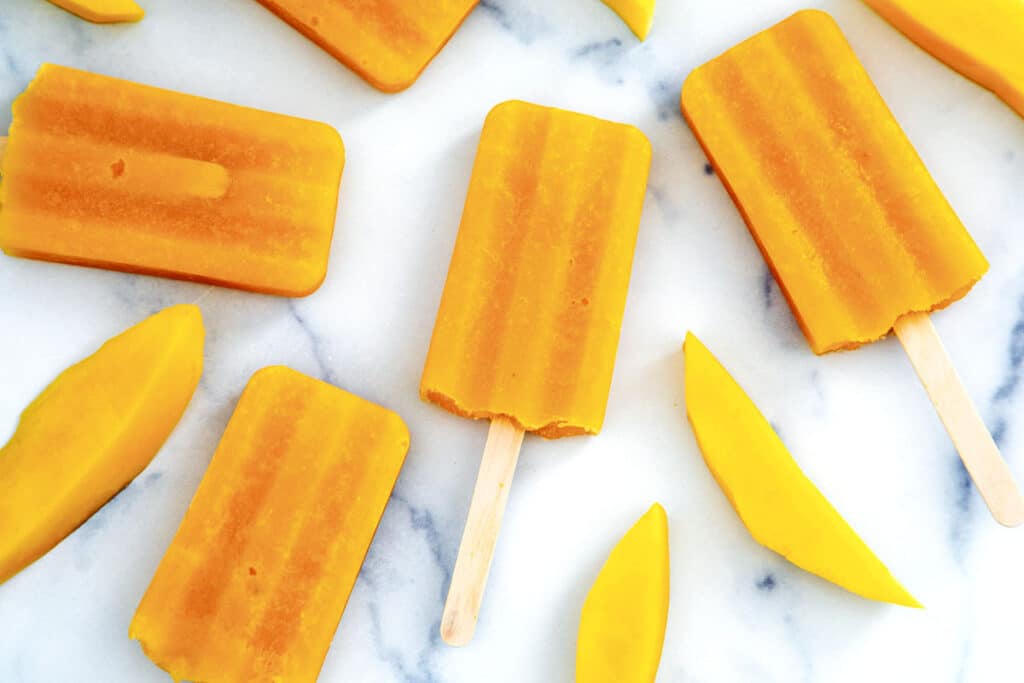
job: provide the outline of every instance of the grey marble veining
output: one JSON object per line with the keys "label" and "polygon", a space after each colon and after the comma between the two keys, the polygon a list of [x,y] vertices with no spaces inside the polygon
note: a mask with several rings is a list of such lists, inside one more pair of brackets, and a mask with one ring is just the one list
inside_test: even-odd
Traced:
{"label": "grey marble veining", "polygon": [[[395,409],[411,426],[412,448],[335,638],[320,680],[395,683],[545,683],[572,680],[575,640],[583,598],[613,543],[655,499],[668,510],[672,548],[672,606],[659,681],[666,683],[929,681],[940,683],[1014,681],[1024,669],[1015,616],[1023,597],[1024,540],[991,521],[896,341],[886,340],[851,353],[814,357],[731,202],[678,112],[679,87],[689,70],[802,6],[788,0],[661,0],[651,37],[642,45],[598,0],[484,0],[411,90],[381,95],[252,0],[141,0],[149,13],[139,25],[98,27],[82,22],[41,0],[3,0],[0,7],[0,129],[10,124],[9,105],[44,60],[330,123],[341,131],[348,151],[329,275],[315,296],[293,301],[199,285],[0,257],[0,439],[12,432],[20,410],[60,371],[118,331],[168,304],[198,301],[207,325],[206,368],[198,390],[179,427],[148,469],[64,543],[0,588],[0,683],[139,682],[167,680],[126,636],[130,619],[197,486],[247,378],[265,364],[286,364]],[[437,637],[440,615],[487,428],[420,402],[417,386],[460,215],[480,126],[491,106],[513,97],[634,123],[652,139],[654,156],[606,426],[599,437],[525,441],[476,639],[470,648],[450,649]],[[1024,122],[992,95],[934,61],[855,0],[808,1],[833,13],[934,176],[991,262],[991,271],[966,298],[933,319],[1017,478],[1024,481],[1024,391]],[[759,405],[803,468],[927,610],[915,611],[868,603],[798,569],[751,540],[706,469],[685,418],[680,345],[688,328],[705,340]]]}

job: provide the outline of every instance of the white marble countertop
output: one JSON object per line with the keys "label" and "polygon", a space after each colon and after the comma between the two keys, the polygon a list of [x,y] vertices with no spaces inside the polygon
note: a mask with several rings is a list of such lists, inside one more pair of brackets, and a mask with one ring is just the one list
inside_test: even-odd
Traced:
{"label": "white marble countertop", "polygon": [[[967,479],[945,433],[896,341],[886,340],[855,352],[816,357],[810,352],[735,209],[678,112],[678,91],[687,71],[801,6],[784,0],[661,0],[651,38],[642,44],[596,0],[484,0],[413,88],[396,96],[380,94],[252,0],[142,0],[149,15],[139,25],[104,27],[87,24],[40,0],[3,0],[0,10],[0,130],[10,123],[9,105],[44,60],[326,122],[341,130],[348,152],[329,276],[315,296],[295,301],[192,284],[0,257],[0,441],[12,431],[21,409],[60,371],[124,328],[169,303],[200,302],[208,328],[205,377],[183,420],[154,462],[133,484],[48,555],[0,587],[0,679],[3,683],[138,682],[167,680],[126,635],[130,618],[192,495],[247,378],[262,365],[285,363],[397,410],[412,428],[412,449],[322,671],[321,681],[431,683],[570,682],[581,601],[613,543],[657,499],[670,514],[672,600],[660,682],[1010,681],[1024,672],[1024,649],[1019,646],[1024,535],[997,527]],[[652,139],[654,159],[605,429],[601,435],[553,441],[527,437],[475,642],[464,650],[444,647],[436,633],[487,425],[458,418],[418,400],[417,388],[484,114],[497,102],[517,97],[635,123]],[[941,334],[1018,479],[1024,481],[1024,407],[1024,122],[992,95],[934,61],[855,0],[809,2],[834,14],[908,134],[993,266],[969,297],[934,317]],[[746,387],[805,470],[927,609],[919,611],[869,603],[793,567],[751,540],[706,469],[684,416],[680,343],[688,329],[697,333]]]}

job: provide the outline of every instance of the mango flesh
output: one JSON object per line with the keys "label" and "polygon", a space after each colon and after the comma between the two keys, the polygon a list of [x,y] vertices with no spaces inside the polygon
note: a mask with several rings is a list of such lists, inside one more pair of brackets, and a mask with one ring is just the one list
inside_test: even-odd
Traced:
{"label": "mango flesh", "polygon": [[883,564],[804,474],[762,414],[720,363],[694,335],[688,334],[685,341],[685,386],[687,413],[705,461],[713,475],[748,530],[759,543],[785,557],[793,564],[866,598],[912,607],[922,607],[896,580]]}
{"label": "mango flesh", "polygon": [[95,23],[109,23],[136,22],[142,19],[145,13],[133,0],[50,0],[50,2],[82,18]]}
{"label": "mango flesh", "polygon": [[138,640],[147,656],[176,679],[209,683],[315,682],[401,468],[409,445],[409,431],[398,414],[345,391],[282,366],[263,368],[253,376],[242,395],[189,509],[141,602],[129,628],[129,637]]}
{"label": "mango flesh", "polygon": [[651,28],[655,6],[655,0],[603,0],[605,4],[617,14],[641,41],[645,40]]}
{"label": "mango flesh", "polygon": [[1024,4],[1019,0],[987,0],[980,2],[969,0],[864,0],[868,5],[916,44],[958,72],[995,93],[1020,115],[1024,116]]}
{"label": "mango flesh", "polygon": [[654,681],[659,665],[665,633],[669,600],[669,554],[667,518],[663,508],[656,502],[618,543],[603,566],[584,603],[578,637],[576,663],[576,683],[649,683]]}
{"label": "mango flesh", "polygon": [[10,441],[0,451],[0,582],[5,581],[50,550],[131,481],[152,460],[181,417],[197,385],[203,365],[204,327],[199,309],[191,305],[179,305],[165,309],[106,342],[96,353],[64,371],[26,408]]}

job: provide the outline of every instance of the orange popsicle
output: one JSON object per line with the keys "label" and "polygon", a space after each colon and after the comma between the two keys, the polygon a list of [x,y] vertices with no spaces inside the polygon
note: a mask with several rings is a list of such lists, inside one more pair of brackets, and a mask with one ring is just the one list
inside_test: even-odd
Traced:
{"label": "orange popsicle", "polygon": [[981,492],[999,520],[1012,525],[1024,520],[1024,504],[1000,455],[954,371],[926,314],[963,296],[986,271],[988,263],[943,196],[833,20],[821,11],[803,11],[747,40],[695,70],[682,86],[682,111],[743,216],[815,352],[855,347],[896,331]]}
{"label": "orange popsicle", "polygon": [[325,278],[344,156],[341,139],[331,126],[186,95],[54,65],[43,65],[25,93],[15,101],[9,140],[0,162],[0,248],[11,255],[208,282],[255,291],[300,297],[315,290]]}
{"label": "orange popsicle", "polygon": [[146,654],[175,679],[213,683],[229,681],[315,681],[408,449],[410,435],[398,415],[342,390],[281,366],[258,371],[247,385],[198,490],[132,621],[129,637],[139,640]]}
{"label": "orange popsicle", "polygon": [[433,0],[429,2],[412,2],[404,0],[258,0],[262,4],[374,86],[384,92],[396,92],[409,87],[444,46],[479,0]]}
{"label": "orange popsicle", "polygon": [[575,113],[512,100],[493,108],[484,125],[462,218],[422,378],[420,396],[460,415],[493,421],[442,623],[442,635],[450,644],[464,644],[471,639],[486,577],[524,430],[550,438],[599,432],[604,418],[652,150],[645,136],[636,128]]}

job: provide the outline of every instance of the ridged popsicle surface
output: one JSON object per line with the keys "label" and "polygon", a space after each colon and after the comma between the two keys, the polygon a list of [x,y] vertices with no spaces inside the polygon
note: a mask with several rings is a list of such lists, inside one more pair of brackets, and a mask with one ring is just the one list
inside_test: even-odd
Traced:
{"label": "ridged popsicle surface", "polygon": [[806,10],[747,40],[692,72],[682,89],[682,110],[740,211],[785,294],[813,350],[818,353],[857,346],[885,336],[899,317],[910,312],[935,310],[963,296],[986,271],[988,263],[944,197],[832,18],[820,11]]}
{"label": "ridged popsicle surface", "polygon": [[8,144],[0,162],[0,248],[12,255],[195,280],[274,294],[303,295],[316,289],[326,274],[344,158],[341,136],[328,125],[168,91],[55,65],[43,65],[26,91],[15,102]]}
{"label": "ridged popsicle surface", "polygon": [[550,437],[599,432],[603,421],[616,353],[651,156],[649,141],[637,128],[584,115],[512,100],[493,108],[484,125],[461,222],[421,383],[421,396],[461,415],[477,418],[508,417],[520,427]]}
{"label": "ridged popsicle surface", "polygon": [[263,681],[315,681],[409,447],[409,433],[398,415],[351,394],[287,368],[273,367],[256,372],[243,394],[197,492],[132,621],[129,635],[140,642],[147,655],[176,679],[208,683]]}
{"label": "ridged popsicle surface", "polygon": [[432,0],[428,3],[405,0],[257,0],[374,86],[385,92],[399,91],[411,85],[434,57],[444,46],[479,0]]}

